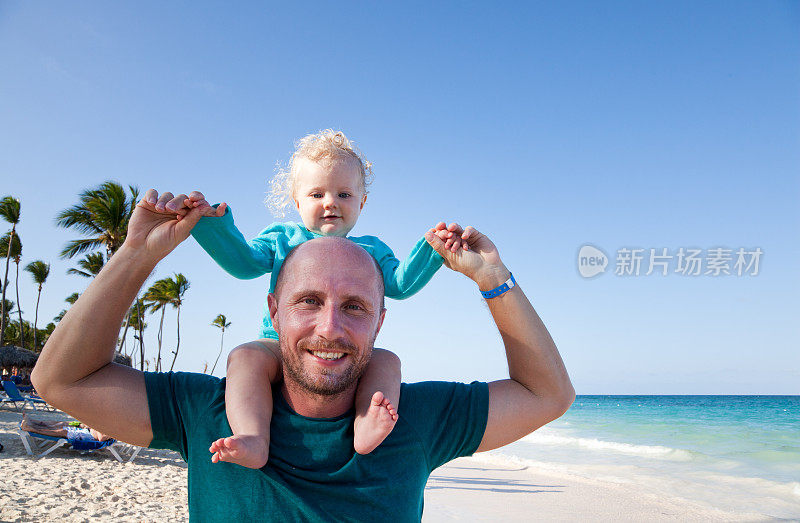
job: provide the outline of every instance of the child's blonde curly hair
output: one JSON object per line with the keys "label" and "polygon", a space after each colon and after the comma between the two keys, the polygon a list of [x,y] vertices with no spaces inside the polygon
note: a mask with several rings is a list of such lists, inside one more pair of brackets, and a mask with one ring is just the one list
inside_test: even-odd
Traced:
{"label": "child's blonde curly hair", "polygon": [[372,165],[349,139],[340,131],[326,129],[302,138],[295,143],[295,150],[286,168],[278,166],[276,174],[270,182],[270,192],[265,200],[275,217],[285,217],[285,208],[293,202],[296,179],[297,160],[302,158],[321,164],[347,160],[355,161],[361,175],[361,184],[365,195],[373,177]]}

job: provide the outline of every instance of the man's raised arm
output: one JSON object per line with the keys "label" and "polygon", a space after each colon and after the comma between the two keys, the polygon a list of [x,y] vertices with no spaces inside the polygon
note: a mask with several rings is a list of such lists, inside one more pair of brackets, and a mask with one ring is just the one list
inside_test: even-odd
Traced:
{"label": "man's raised arm", "polygon": [[61,321],[46,343],[31,376],[35,388],[46,401],[98,431],[137,445],[147,446],[153,437],[151,428],[143,373],[134,369],[113,363],[114,354],[121,323],[138,291],[157,263],[186,238],[202,212],[194,208],[179,219],[176,214],[164,211],[164,204],[186,199],[185,194],[174,197],[170,192],[162,195],[151,189],[135,209],[129,223],[126,240]]}
{"label": "man's raised arm", "polygon": [[[489,383],[489,411],[486,429],[478,451],[490,450],[513,442],[562,415],[574,401],[575,393],[560,355],[546,328],[518,285],[500,295],[486,300],[504,343],[508,362],[510,379]],[[461,235],[469,249],[457,249],[454,254],[436,233],[443,230],[443,224],[425,234],[426,238],[433,248],[442,255],[448,267],[464,274],[476,282],[481,291],[488,291],[499,287],[510,277],[510,273],[500,259],[497,249],[487,237],[470,226]],[[449,229],[459,235],[462,231],[455,223]]]}

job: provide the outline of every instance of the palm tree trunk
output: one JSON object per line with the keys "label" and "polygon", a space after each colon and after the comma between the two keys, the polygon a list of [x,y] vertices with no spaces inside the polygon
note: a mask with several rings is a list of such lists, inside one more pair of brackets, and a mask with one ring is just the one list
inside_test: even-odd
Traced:
{"label": "palm tree trunk", "polygon": [[121,337],[118,349],[118,352],[121,352],[126,338],[128,327],[129,329],[130,317],[130,311],[131,313],[130,309],[127,316],[126,315],[125,327],[123,331],[122,337]]}
{"label": "palm tree trunk", "polygon": [[20,334],[19,337],[19,346],[24,349],[24,329],[21,311],[19,296],[19,288],[18,284],[19,270],[19,259],[15,260],[16,268],[16,281],[15,283],[16,291],[17,307],[19,315]]}
{"label": "palm tree trunk", "polygon": [[174,352],[174,356],[171,364],[170,371],[172,371],[178,354],[180,343],[180,305],[177,308],[177,341],[176,348]]}
{"label": "palm tree trunk", "polygon": [[144,355],[145,353],[143,337],[143,323],[142,319],[140,301],[137,299],[136,305],[137,309],[137,326],[139,333],[140,365],[140,369],[143,373],[144,369]]}
{"label": "palm tree trunk", "polygon": [[224,335],[224,326],[222,329],[221,337],[220,350],[213,366],[210,375],[212,375],[213,376],[216,366],[221,355],[222,349],[223,351]]}
{"label": "palm tree trunk", "polygon": [[38,310],[40,299],[42,288],[42,284],[39,284],[35,315],[34,327],[33,330],[33,349],[35,352],[37,345],[37,334],[38,314]]}
{"label": "palm tree trunk", "polygon": [[139,332],[139,337],[140,359],[140,369],[143,373],[144,370],[145,352],[143,336],[143,328],[140,327]]}
{"label": "palm tree trunk", "polygon": [[12,247],[13,239],[15,232],[15,224],[12,226],[6,259],[7,260],[6,264],[5,273],[2,283],[2,304],[0,307],[0,346],[4,346],[4,339],[6,324],[6,315],[5,306],[7,281],[10,262],[10,255]]}
{"label": "palm tree trunk", "polygon": [[156,363],[155,368],[155,372],[160,372],[161,364],[161,357],[162,341],[163,327],[164,315],[166,308],[162,306],[162,312],[159,329],[158,336],[158,350]]}

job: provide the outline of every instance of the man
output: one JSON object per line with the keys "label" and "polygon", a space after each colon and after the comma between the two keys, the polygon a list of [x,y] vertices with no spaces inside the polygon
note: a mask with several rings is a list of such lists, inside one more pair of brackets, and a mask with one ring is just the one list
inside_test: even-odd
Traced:
{"label": "man", "polygon": [[20,429],[24,431],[33,432],[39,434],[74,440],[97,441],[108,441],[110,437],[82,424],[74,426],[69,422],[63,421],[37,420],[28,417],[27,414],[23,414],[23,418],[20,424]]}
{"label": "man", "polygon": [[[359,247],[341,238],[320,238],[298,246],[284,264],[275,293],[269,297],[270,313],[279,336],[283,360],[283,383],[276,389],[269,463],[259,471],[225,463],[211,464],[207,446],[222,433],[230,434],[224,407],[224,380],[191,373],[144,373],[112,363],[115,343],[124,314],[141,286],[158,262],[187,237],[201,215],[197,207],[181,218],[164,210],[167,204],[183,202],[186,196],[166,193],[153,204],[152,189],[132,214],[125,243],[62,320],[45,347],[33,372],[34,384],[46,401],[105,433],[136,445],[177,449],[189,465],[189,514],[197,520],[236,520],[256,517],[277,520],[420,520],[425,483],[431,471],[451,459],[511,443],[563,414],[574,400],[574,392],[556,347],[526,297],[516,285],[503,292],[502,284],[511,278],[491,240],[469,227],[465,234],[470,249],[450,252],[433,228],[425,237],[444,258],[447,266],[472,278],[483,292],[500,288],[487,302],[505,344],[511,379],[486,384],[424,383],[403,385],[395,429],[379,448],[368,455],[356,455],[352,448],[353,403],[357,376],[366,364],[384,317],[382,281],[371,257]],[[312,351],[341,352],[345,356],[333,361],[316,357]]]}

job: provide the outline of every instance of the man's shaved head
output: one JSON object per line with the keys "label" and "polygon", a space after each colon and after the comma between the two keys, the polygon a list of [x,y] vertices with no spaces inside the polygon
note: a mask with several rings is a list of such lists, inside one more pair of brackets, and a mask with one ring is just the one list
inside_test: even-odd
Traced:
{"label": "man's shaved head", "polygon": [[314,396],[340,397],[344,394],[354,393],[357,382],[369,362],[374,344],[384,318],[384,291],[382,275],[373,257],[366,251],[348,239],[330,236],[313,239],[298,246],[286,258],[278,274],[275,290],[268,298],[270,312],[279,340],[282,355],[284,386],[301,394],[295,398]]}
{"label": "man's shaved head", "polygon": [[274,293],[276,298],[280,298],[282,288],[286,278],[291,277],[291,266],[295,257],[312,256],[320,256],[329,260],[331,264],[347,268],[370,270],[375,271],[376,289],[380,297],[380,306],[382,310],[385,306],[385,289],[383,275],[378,262],[364,249],[351,241],[341,237],[327,236],[312,239],[294,248],[284,260],[277,277]]}

